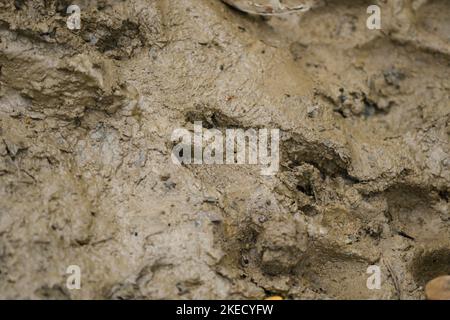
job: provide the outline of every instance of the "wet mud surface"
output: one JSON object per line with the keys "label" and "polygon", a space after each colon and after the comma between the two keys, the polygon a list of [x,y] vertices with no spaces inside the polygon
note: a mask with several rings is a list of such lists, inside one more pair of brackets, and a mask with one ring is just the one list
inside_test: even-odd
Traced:
{"label": "wet mud surface", "polygon": [[[68,1],[0,1],[0,298],[71,299],[120,299],[262,299],[276,294],[287,299],[424,299],[424,285],[435,276],[450,274],[450,148],[449,144],[450,122],[450,3],[444,0],[424,1],[309,1],[310,11],[279,17],[262,17],[245,14],[217,0],[176,0],[80,1],[82,29],[70,31],[66,26]],[[211,128],[280,128],[281,170],[274,176],[261,176],[258,166],[177,166],[171,160],[171,134],[175,128],[191,128],[196,120]],[[366,29],[367,7],[374,2],[382,7],[382,31]],[[81,290],[66,289],[67,266],[80,265],[82,276]],[[381,290],[369,290],[366,285],[369,265],[379,265],[383,274]]]}

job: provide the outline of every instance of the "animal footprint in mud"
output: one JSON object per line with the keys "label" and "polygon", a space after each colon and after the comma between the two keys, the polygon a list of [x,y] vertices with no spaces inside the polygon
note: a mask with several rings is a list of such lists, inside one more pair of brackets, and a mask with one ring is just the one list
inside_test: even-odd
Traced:
{"label": "animal footprint in mud", "polygon": [[441,276],[430,281],[426,286],[425,290],[427,299],[430,300],[450,300],[450,276]]}
{"label": "animal footprint in mud", "polygon": [[[293,0],[283,2],[290,2],[287,4],[281,3],[280,0],[260,0],[256,1],[236,0],[221,0],[225,3],[240,11],[247,13],[256,15],[271,16],[279,15],[288,14],[296,12],[302,12],[310,10],[310,5],[306,4],[305,1]],[[289,4],[292,2],[294,4]]]}

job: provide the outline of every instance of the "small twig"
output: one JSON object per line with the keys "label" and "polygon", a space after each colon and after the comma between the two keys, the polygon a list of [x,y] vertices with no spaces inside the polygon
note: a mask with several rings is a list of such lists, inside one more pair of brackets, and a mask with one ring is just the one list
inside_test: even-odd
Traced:
{"label": "small twig", "polygon": [[386,267],[393,281],[396,292],[399,300],[401,300],[401,287],[398,279],[392,267],[387,259],[383,258],[382,257],[382,261],[383,263]]}

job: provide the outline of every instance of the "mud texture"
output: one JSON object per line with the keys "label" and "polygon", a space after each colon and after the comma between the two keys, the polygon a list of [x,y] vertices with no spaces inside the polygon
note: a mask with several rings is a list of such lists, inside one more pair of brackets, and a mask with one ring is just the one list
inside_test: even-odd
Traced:
{"label": "mud texture", "polygon": [[[261,299],[275,294],[288,299],[423,299],[425,282],[436,276],[450,274],[450,145],[450,2],[446,0],[422,1],[363,1],[345,0],[309,1],[310,11],[287,16],[266,18],[245,14],[217,0],[132,0],[126,1],[0,0],[0,298],[62,299],[195,299],[202,298]],[[261,176],[258,166],[177,166],[171,162],[171,132],[177,128],[191,128],[198,119],[208,128],[279,128],[282,134],[280,171],[274,176]],[[82,29],[70,31],[66,26],[66,7],[75,1],[81,8]],[[367,7],[376,2],[382,9],[382,31],[366,29]],[[80,265],[82,274],[80,291],[66,288],[67,266]],[[382,289],[368,290],[366,269],[371,265],[381,266]]]}

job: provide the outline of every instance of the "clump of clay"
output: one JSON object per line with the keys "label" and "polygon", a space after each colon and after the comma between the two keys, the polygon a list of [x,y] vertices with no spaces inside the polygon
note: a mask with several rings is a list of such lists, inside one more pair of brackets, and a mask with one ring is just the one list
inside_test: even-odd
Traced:
{"label": "clump of clay", "polygon": [[281,0],[264,0],[257,2],[258,1],[236,0],[221,0],[225,3],[235,8],[240,11],[251,14],[263,16],[277,16],[299,12],[309,11],[310,7],[302,1],[292,5],[287,5],[279,1]]}

